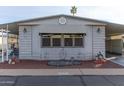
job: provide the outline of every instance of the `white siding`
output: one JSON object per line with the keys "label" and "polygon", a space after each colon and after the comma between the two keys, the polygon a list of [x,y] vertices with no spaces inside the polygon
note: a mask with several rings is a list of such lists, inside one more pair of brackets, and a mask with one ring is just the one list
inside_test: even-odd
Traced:
{"label": "white siding", "polygon": [[[19,29],[19,55],[20,59],[30,59],[32,55],[32,33],[31,26],[20,26]],[[27,30],[28,31],[24,33],[23,31],[25,27]]]}
{"label": "white siding", "polygon": [[[31,23],[36,23],[40,24],[36,26],[20,26],[19,29],[19,55],[20,59],[30,59],[45,60],[45,59],[49,60],[66,59],[70,59],[73,57],[78,60],[90,60],[94,57],[95,57],[97,52],[102,51],[105,55],[105,27],[101,26],[100,26],[102,31],[99,33],[96,32],[97,28],[96,26],[93,26],[93,29],[92,26],[87,26],[87,24],[95,24],[97,23],[90,21],[82,20],[70,18],[68,16],[67,21],[68,22],[64,25],[59,24],[58,22],[58,18],[47,19],[39,21],[35,21]],[[84,38],[84,47],[80,48],[42,48],[41,45],[41,38],[39,35],[39,33],[86,33],[86,35]],[[24,34],[23,31],[24,27],[25,27],[28,29],[27,33]],[[96,24],[101,24],[102,23],[98,23]]]}
{"label": "white siding", "polygon": [[[105,58],[105,27],[101,26],[93,26],[93,58],[96,58],[94,57],[98,54],[97,53],[101,52],[104,56]],[[100,32],[96,31],[99,29],[97,28],[100,28]]]}
{"label": "white siding", "polygon": [[[32,34],[33,32],[32,37],[32,58],[35,59],[41,59],[43,60],[48,59],[50,60],[61,59],[65,57],[65,59],[71,59],[71,57],[74,57],[75,59],[90,60],[92,59],[92,41],[91,37],[92,39],[91,29],[92,31],[91,27],[87,26],[82,26],[80,25],[78,29],[80,31],[77,33],[86,33],[86,36],[84,36],[84,48],[42,48],[41,45],[41,36],[40,38],[39,33],[45,32],[46,31],[46,33],[53,33],[52,31],[48,30],[45,30],[49,28],[49,25],[46,29],[42,26],[33,26],[32,29],[33,31]],[[61,29],[59,29],[59,32],[56,26],[52,25],[54,29],[53,31],[57,33],[75,33],[78,31],[75,29],[71,29],[70,31],[70,28],[64,28],[64,27]],[[58,26],[58,28],[60,27],[62,26]],[[50,32],[47,32],[48,31]]]}

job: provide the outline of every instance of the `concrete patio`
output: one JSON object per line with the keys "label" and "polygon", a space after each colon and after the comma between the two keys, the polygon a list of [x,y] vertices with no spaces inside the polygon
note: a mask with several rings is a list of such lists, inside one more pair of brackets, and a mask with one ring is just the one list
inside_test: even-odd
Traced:
{"label": "concrete patio", "polygon": [[124,56],[118,56],[120,57],[115,57],[117,58],[110,60],[113,62],[122,66],[124,66]]}

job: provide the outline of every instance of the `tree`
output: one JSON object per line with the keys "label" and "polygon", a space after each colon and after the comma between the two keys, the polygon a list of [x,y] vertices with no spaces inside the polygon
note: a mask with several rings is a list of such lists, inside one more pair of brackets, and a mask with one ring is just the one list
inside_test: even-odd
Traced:
{"label": "tree", "polygon": [[72,15],[73,13],[73,17],[77,12],[77,7],[76,6],[72,6],[70,11],[71,13]]}

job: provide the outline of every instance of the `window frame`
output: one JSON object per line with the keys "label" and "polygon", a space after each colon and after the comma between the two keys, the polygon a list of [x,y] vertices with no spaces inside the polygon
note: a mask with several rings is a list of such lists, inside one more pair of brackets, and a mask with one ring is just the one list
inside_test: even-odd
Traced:
{"label": "window frame", "polygon": [[48,37],[42,37],[41,40],[42,38],[41,43],[41,47],[51,47],[51,37],[50,40],[50,46],[44,46],[43,43],[43,39]]}
{"label": "window frame", "polygon": [[[77,47],[84,47],[84,37],[78,37],[74,38],[74,46]],[[82,39],[82,45],[80,46],[76,46],[75,39]]]}
{"label": "window frame", "polygon": [[[73,38],[64,38],[64,45],[63,43],[64,47],[75,47],[73,45]],[[68,45],[68,46],[65,45],[65,39],[72,39],[72,43],[71,46]]]}
{"label": "window frame", "polygon": [[[84,48],[84,35],[86,34],[82,33],[77,34],[79,33],[75,34],[76,33],[66,33],[68,34],[64,33],[44,33],[46,34],[42,33],[44,34],[39,34],[41,38],[41,44],[40,44],[42,48],[57,48],[55,47],[62,48],[69,48],[67,47],[72,48]],[[54,35],[60,35],[60,46],[53,46],[53,39],[55,39],[51,37]],[[72,39],[72,46],[65,46],[65,39],[69,37],[64,37],[64,35],[69,35],[73,37],[71,37]],[[48,37],[43,37],[43,35],[48,35],[50,39],[50,46],[43,46],[43,40],[42,42],[43,38],[47,38]],[[78,38],[82,38],[82,46],[75,46],[75,39]],[[76,35],[81,35],[81,37],[76,37]]]}
{"label": "window frame", "polygon": [[[61,40],[62,42],[61,38],[50,38],[52,39],[51,46],[52,47],[61,47],[62,45],[61,44]],[[60,39],[60,46],[54,46],[53,39]]]}

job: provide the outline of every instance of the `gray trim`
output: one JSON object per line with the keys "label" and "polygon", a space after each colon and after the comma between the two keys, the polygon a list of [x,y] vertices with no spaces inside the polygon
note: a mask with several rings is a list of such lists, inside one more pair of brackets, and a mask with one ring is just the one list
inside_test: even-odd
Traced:
{"label": "gray trim", "polygon": [[21,23],[33,21],[42,20],[55,17],[59,17],[63,16],[67,17],[76,18],[84,20],[93,21],[103,23],[107,24],[105,23],[109,23],[109,22],[101,20],[94,19],[83,17],[77,16],[67,15],[63,14],[59,14],[59,15],[45,16],[45,17],[34,18],[23,20],[12,22],[3,24],[3,25],[8,24],[14,23],[12,24],[17,23],[15,24]]}

